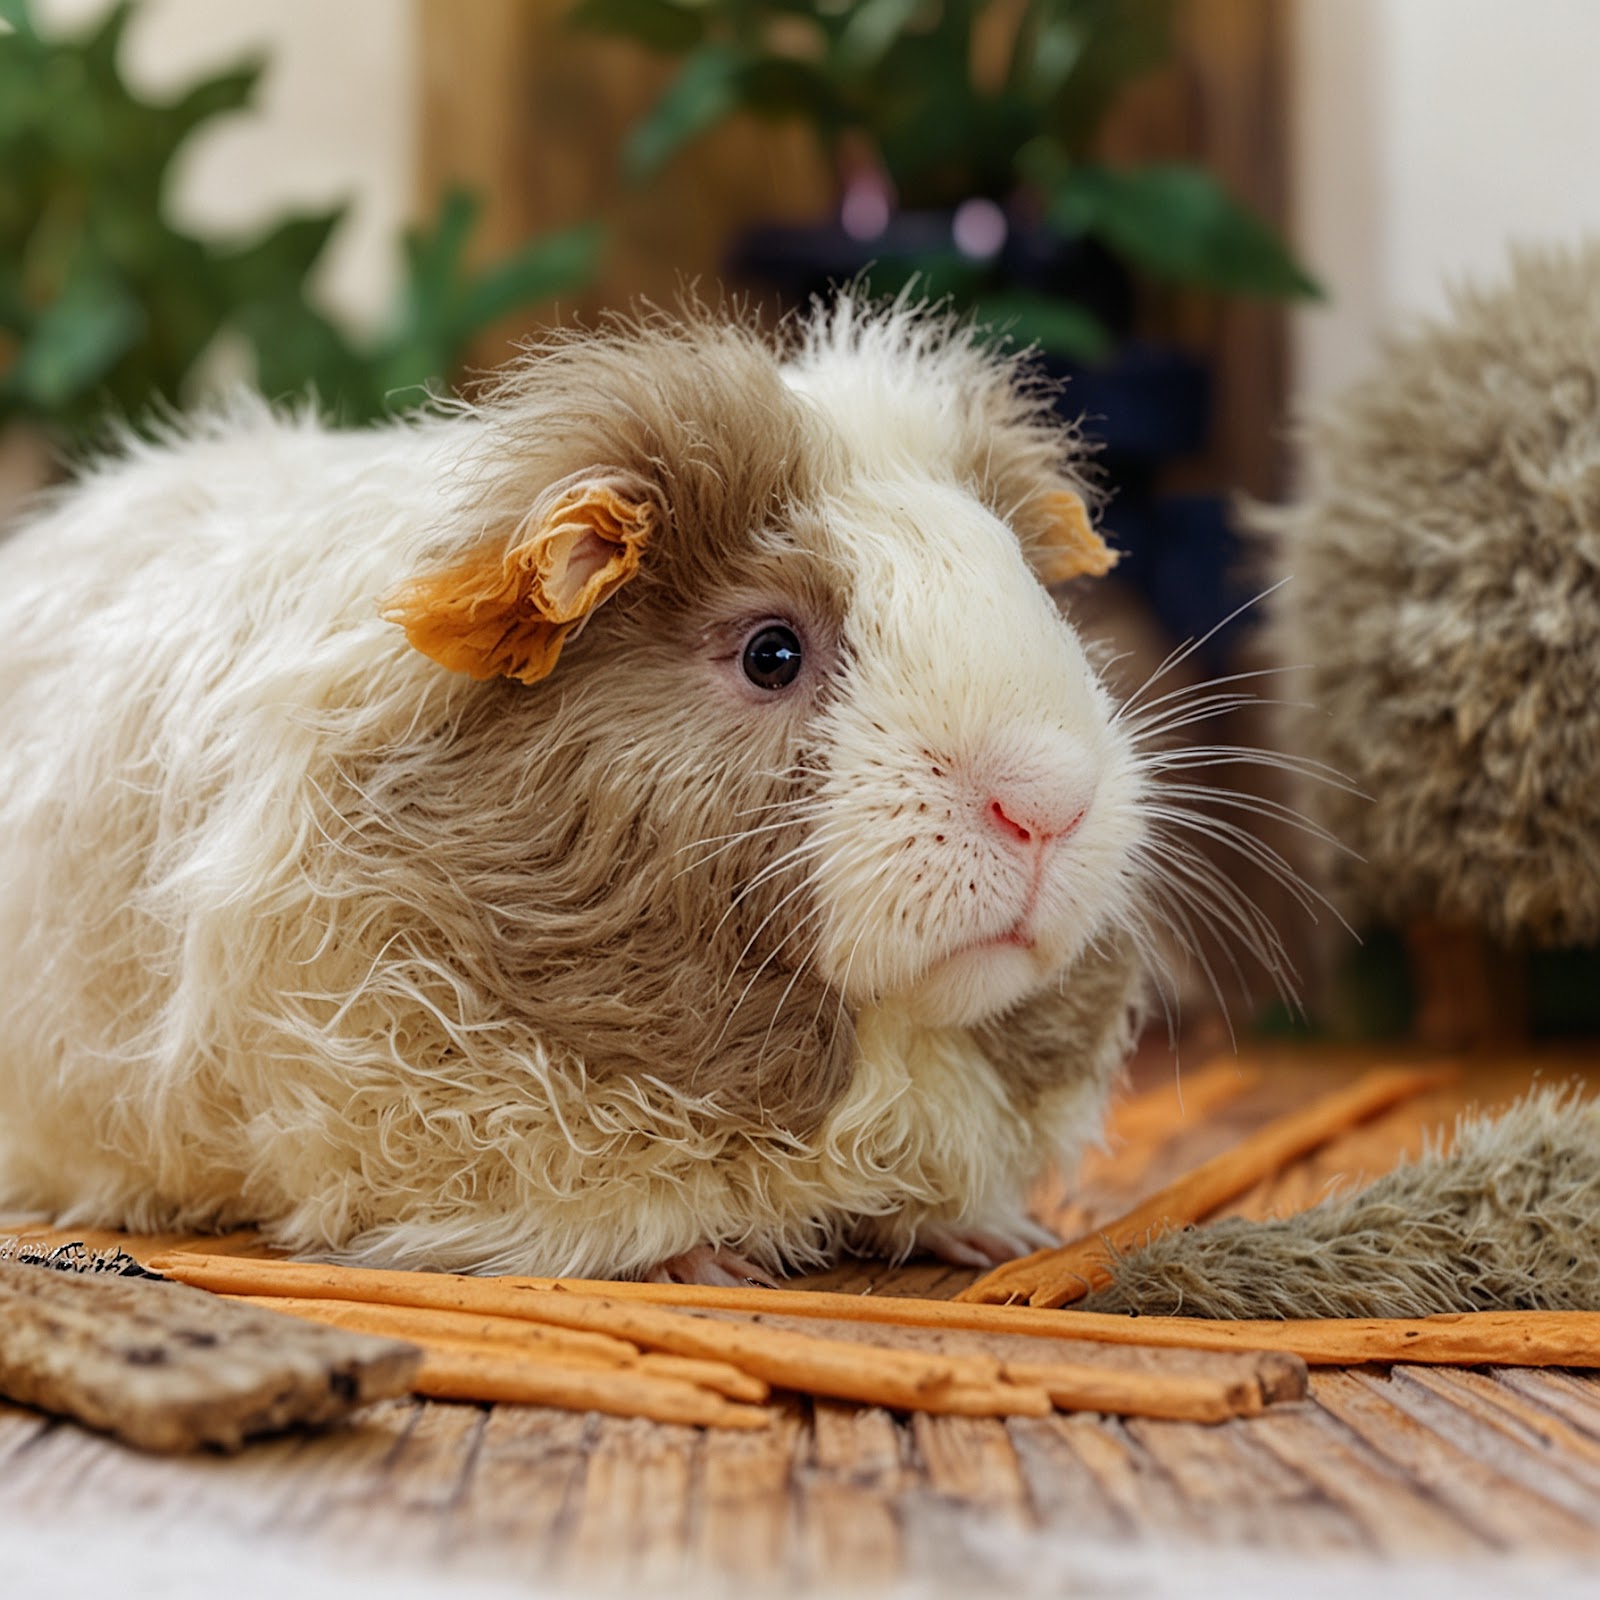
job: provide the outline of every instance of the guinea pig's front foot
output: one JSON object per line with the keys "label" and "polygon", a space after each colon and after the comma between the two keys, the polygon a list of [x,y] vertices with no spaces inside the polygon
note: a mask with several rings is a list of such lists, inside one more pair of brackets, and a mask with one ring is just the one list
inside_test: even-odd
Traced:
{"label": "guinea pig's front foot", "polygon": [[644,1275],[647,1282],[719,1286],[777,1288],[764,1271],[730,1248],[704,1244],[663,1261]]}
{"label": "guinea pig's front foot", "polygon": [[932,1254],[950,1265],[986,1271],[1036,1250],[1057,1247],[1061,1241],[1054,1233],[1029,1217],[1020,1215],[988,1226],[950,1221],[928,1221],[917,1226],[914,1248]]}

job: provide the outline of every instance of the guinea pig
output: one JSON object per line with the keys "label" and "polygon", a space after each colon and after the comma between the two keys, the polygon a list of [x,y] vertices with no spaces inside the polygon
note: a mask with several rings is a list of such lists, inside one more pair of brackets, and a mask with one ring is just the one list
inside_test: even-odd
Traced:
{"label": "guinea pig", "polygon": [[458,1270],[742,1281],[827,1261],[844,1249],[987,1265],[1049,1240],[1023,1209],[1028,1183],[1094,1134],[1145,992],[1149,765],[1045,583],[1110,563],[1086,516],[1080,447],[1024,364],[933,313],[846,296],[779,343],[711,313],[627,321],[535,348],[482,400],[355,432],[247,401],[121,444],[37,509],[0,553],[0,1200],[81,1224],[198,1231],[253,1223],[289,1251],[354,1262]]}

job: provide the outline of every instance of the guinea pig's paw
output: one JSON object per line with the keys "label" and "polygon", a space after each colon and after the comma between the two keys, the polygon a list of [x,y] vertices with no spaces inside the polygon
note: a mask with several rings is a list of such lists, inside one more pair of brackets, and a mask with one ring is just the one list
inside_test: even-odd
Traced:
{"label": "guinea pig's paw", "polygon": [[663,1261],[644,1275],[647,1282],[719,1286],[777,1288],[764,1271],[730,1248],[705,1244]]}
{"label": "guinea pig's paw", "polygon": [[1057,1247],[1061,1241],[1053,1232],[1026,1216],[1020,1215],[989,1225],[947,1221],[930,1221],[919,1224],[915,1234],[914,1249],[929,1253],[954,1266],[988,1270],[1036,1250]]}

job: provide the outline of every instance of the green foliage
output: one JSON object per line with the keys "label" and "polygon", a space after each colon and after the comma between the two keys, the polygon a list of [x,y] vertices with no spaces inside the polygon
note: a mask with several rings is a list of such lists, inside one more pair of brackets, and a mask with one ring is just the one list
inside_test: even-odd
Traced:
{"label": "green foliage", "polygon": [[600,242],[597,230],[585,227],[544,239],[483,271],[467,266],[466,251],[478,208],[470,194],[452,192],[430,226],[406,238],[406,277],[400,303],[380,335],[355,337],[317,309],[306,288],[345,212],[345,207],[286,217],[245,243],[197,238],[168,222],[164,202],[173,161],[194,133],[218,117],[248,109],[264,69],[261,62],[241,63],[158,105],[135,94],[119,75],[119,49],[135,5],[121,0],[89,32],[70,38],[45,37],[24,0],[0,0],[0,325],[0,423],[23,416],[75,437],[94,431],[109,410],[137,417],[157,398],[184,399],[200,361],[223,335],[244,341],[254,358],[258,383],[269,396],[313,390],[339,419],[356,424],[420,398],[425,386],[448,376],[473,334],[511,310],[580,287],[592,273]]}
{"label": "green foliage", "polygon": [[[1315,297],[1318,288],[1271,229],[1199,169],[1169,164],[1121,170],[1093,163],[1089,154],[1103,118],[1127,85],[1168,58],[1174,0],[1031,0],[1020,10],[999,81],[981,80],[973,67],[973,30],[985,0],[577,0],[570,18],[579,27],[628,37],[658,53],[683,57],[678,72],[628,139],[623,165],[634,180],[649,180],[693,140],[738,111],[807,122],[832,160],[847,136],[868,145],[906,208],[948,208],[977,195],[1003,203],[1025,192],[1063,234],[1093,236],[1139,273],[1222,292],[1267,297]],[[980,307],[982,315],[1064,353],[1083,357],[1105,348],[1108,337],[1087,313],[1038,296],[986,291],[980,275],[952,284],[950,262],[929,259],[917,264],[924,280]],[[909,263],[883,263],[873,277],[880,286],[906,276]]]}
{"label": "green foliage", "polygon": [[1128,172],[1081,162],[1066,169],[1052,186],[1048,216],[1062,232],[1096,234],[1132,264],[1159,278],[1230,292],[1267,297],[1312,297],[1318,288],[1264,222],[1236,204],[1208,172],[1180,165],[1151,165]]}

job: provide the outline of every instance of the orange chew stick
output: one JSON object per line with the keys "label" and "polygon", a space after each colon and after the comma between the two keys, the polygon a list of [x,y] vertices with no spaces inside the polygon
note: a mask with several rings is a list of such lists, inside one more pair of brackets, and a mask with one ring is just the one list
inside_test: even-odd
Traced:
{"label": "orange chew stick", "polygon": [[1043,1392],[1006,1384],[994,1358],[868,1347],[747,1323],[731,1323],[613,1299],[455,1275],[397,1272],[174,1253],[151,1258],[164,1275],[217,1292],[244,1295],[293,1295],[476,1312],[607,1334],[671,1354],[725,1361],[778,1387],[904,1409],[972,1413],[982,1395],[983,1414],[1038,1414],[1050,1406]]}
{"label": "orange chew stick", "polygon": [[1400,1102],[1438,1086],[1453,1074],[1439,1069],[1387,1069],[1368,1073],[1354,1084],[1272,1122],[1161,1191],[1115,1221],[1064,1247],[1040,1251],[998,1268],[962,1292],[958,1301],[1007,1305],[1023,1299],[1037,1307],[1061,1307],[1112,1281],[1111,1258],[1117,1252],[1135,1248],[1161,1233],[1204,1219],[1269,1175],[1359,1123]]}
{"label": "orange chew stick", "polygon": [[[1108,1344],[1221,1351],[1288,1351],[1312,1364],[1335,1365],[1401,1361],[1418,1364],[1600,1367],[1600,1312],[1488,1312],[1449,1314],[1417,1319],[1334,1319],[1295,1321],[1229,1321],[1168,1317],[1129,1317],[1054,1309],[840,1293],[559,1280],[558,1296],[573,1302],[600,1299],[749,1313],[771,1312],[914,1327],[1081,1339]],[[353,1296],[368,1271],[280,1261],[178,1254],[151,1258],[153,1265],[200,1287],[217,1288],[229,1269],[247,1269],[256,1275],[252,1292],[275,1298],[305,1292],[305,1273],[326,1274],[322,1297]],[[415,1304],[427,1284],[476,1284],[498,1307],[522,1303],[499,1292],[522,1284],[546,1290],[554,1280],[456,1279],[423,1273],[389,1273],[391,1304]]]}
{"label": "orange chew stick", "polygon": [[769,1385],[727,1363],[638,1351],[636,1345],[604,1335],[558,1328],[507,1317],[480,1316],[469,1313],[323,1299],[254,1296],[232,1297],[262,1308],[345,1329],[407,1340],[430,1352],[447,1348],[490,1350],[526,1362],[605,1369],[626,1369],[690,1383],[738,1401],[759,1403],[768,1399]]}
{"label": "orange chew stick", "polygon": [[644,1417],[656,1421],[728,1428],[760,1428],[770,1425],[772,1414],[758,1407],[736,1403],[682,1380],[646,1374],[634,1369],[540,1364],[503,1348],[436,1345],[425,1348],[423,1364],[412,1385],[414,1392],[434,1398],[549,1405],[566,1409],[599,1411],[614,1415]]}

